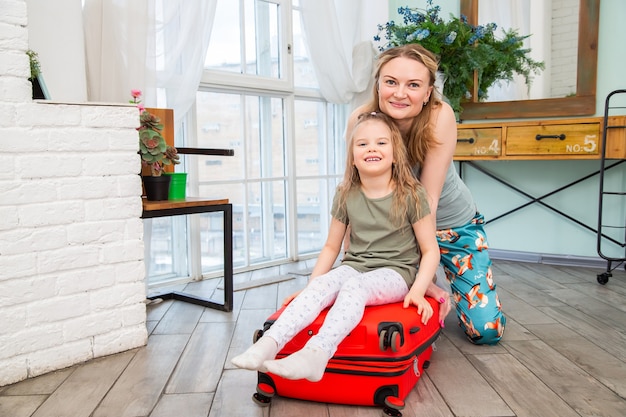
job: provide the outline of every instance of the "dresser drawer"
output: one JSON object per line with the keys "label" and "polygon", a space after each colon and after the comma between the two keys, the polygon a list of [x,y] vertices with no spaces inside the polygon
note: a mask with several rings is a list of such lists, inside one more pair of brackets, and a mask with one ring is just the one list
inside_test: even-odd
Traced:
{"label": "dresser drawer", "polygon": [[457,143],[455,152],[455,156],[500,156],[502,153],[502,128],[457,128]]}
{"label": "dresser drawer", "polygon": [[596,123],[556,124],[517,126],[508,126],[506,137],[506,156],[523,156],[527,155],[550,156],[599,155],[601,138],[600,122]]}

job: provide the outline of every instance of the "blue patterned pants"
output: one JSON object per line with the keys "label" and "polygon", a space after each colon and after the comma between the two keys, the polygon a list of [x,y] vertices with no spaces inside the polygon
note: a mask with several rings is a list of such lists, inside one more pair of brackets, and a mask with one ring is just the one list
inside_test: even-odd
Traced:
{"label": "blue patterned pants", "polygon": [[497,343],[503,335],[506,319],[502,312],[492,275],[491,262],[488,252],[488,244],[483,226],[485,218],[478,212],[469,224],[456,228],[437,230],[437,237],[441,253],[441,262],[452,290],[452,295],[456,304],[456,312],[462,329],[473,343],[493,345]]}

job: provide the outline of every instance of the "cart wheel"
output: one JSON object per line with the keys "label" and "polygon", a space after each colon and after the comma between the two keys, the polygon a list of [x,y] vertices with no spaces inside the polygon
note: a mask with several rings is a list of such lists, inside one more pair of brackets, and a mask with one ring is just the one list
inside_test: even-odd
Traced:
{"label": "cart wheel", "polygon": [[256,389],[256,393],[252,397],[254,402],[263,407],[266,407],[270,405],[272,397],[274,396],[275,392],[272,386],[268,384],[264,383],[258,383]]}
{"label": "cart wheel", "polygon": [[392,331],[390,338],[390,345],[391,349],[394,353],[398,351],[400,346],[400,335],[399,331],[395,330]]}
{"label": "cart wheel", "polygon": [[254,332],[253,337],[253,343],[255,343],[263,336],[264,332],[262,329],[258,329]]}
{"label": "cart wheel", "polygon": [[605,273],[599,274],[597,276],[597,282],[603,285],[605,284],[609,281],[609,277],[613,274],[611,274],[607,272],[603,272]]}
{"label": "cart wheel", "polygon": [[385,416],[399,417],[403,416],[401,410],[404,408],[405,404],[400,398],[392,396],[387,396],[384,401],[385,405],[383,409],[383,412]]}

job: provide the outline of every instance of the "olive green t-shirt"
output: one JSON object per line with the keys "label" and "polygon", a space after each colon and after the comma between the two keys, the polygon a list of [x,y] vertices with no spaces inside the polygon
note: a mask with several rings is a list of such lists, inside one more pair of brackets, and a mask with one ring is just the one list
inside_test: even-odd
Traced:
{"label": "olive green t-shirt", "polygon": [[[430,213],[427,197],[422,188],[419,192],[419,203],[410,198],[406,220],[401,227],[394,226],[389,218],[392,204],[393,193],[382,198],[372,199],[366,197],[360,189],[351,192],[347,197],[345,213],[340,213],[338,206],[338,192],[335,196],[330,214],[342,223],[350,226],[350,242],[348,250],[342,259],[342,264],[350,266],[360,272],[366,272],[383,267],[390,268],[400,273],[410,288],[414,281],[420,259],[419,247],[412,226],[422,217]],[[420,218],[417,208],[418,203],[420,208]]]}
{"label": "olive green t-shirt", "polygon": [[[436,226],[438,230],[446,229],[464,226],[470,222],[477,212],[477,208],[469,189],[459,176],[453,163],[450,163],[441,192],[436,215]],[[421,169],[418,164],[414,169],[415,176],[420,179]]]}

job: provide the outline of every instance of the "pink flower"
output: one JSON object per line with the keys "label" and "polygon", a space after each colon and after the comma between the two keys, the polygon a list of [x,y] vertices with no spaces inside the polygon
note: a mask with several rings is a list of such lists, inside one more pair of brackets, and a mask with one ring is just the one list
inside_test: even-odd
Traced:
{"label": "pink flower", "polygon": [[133,89],[131,91],[131,95],[133,99],[134,100],[128,101],[133,104],[137,104],[141,102],[142,101],[138,99],[140,98],[142,94],[141,90]]}

